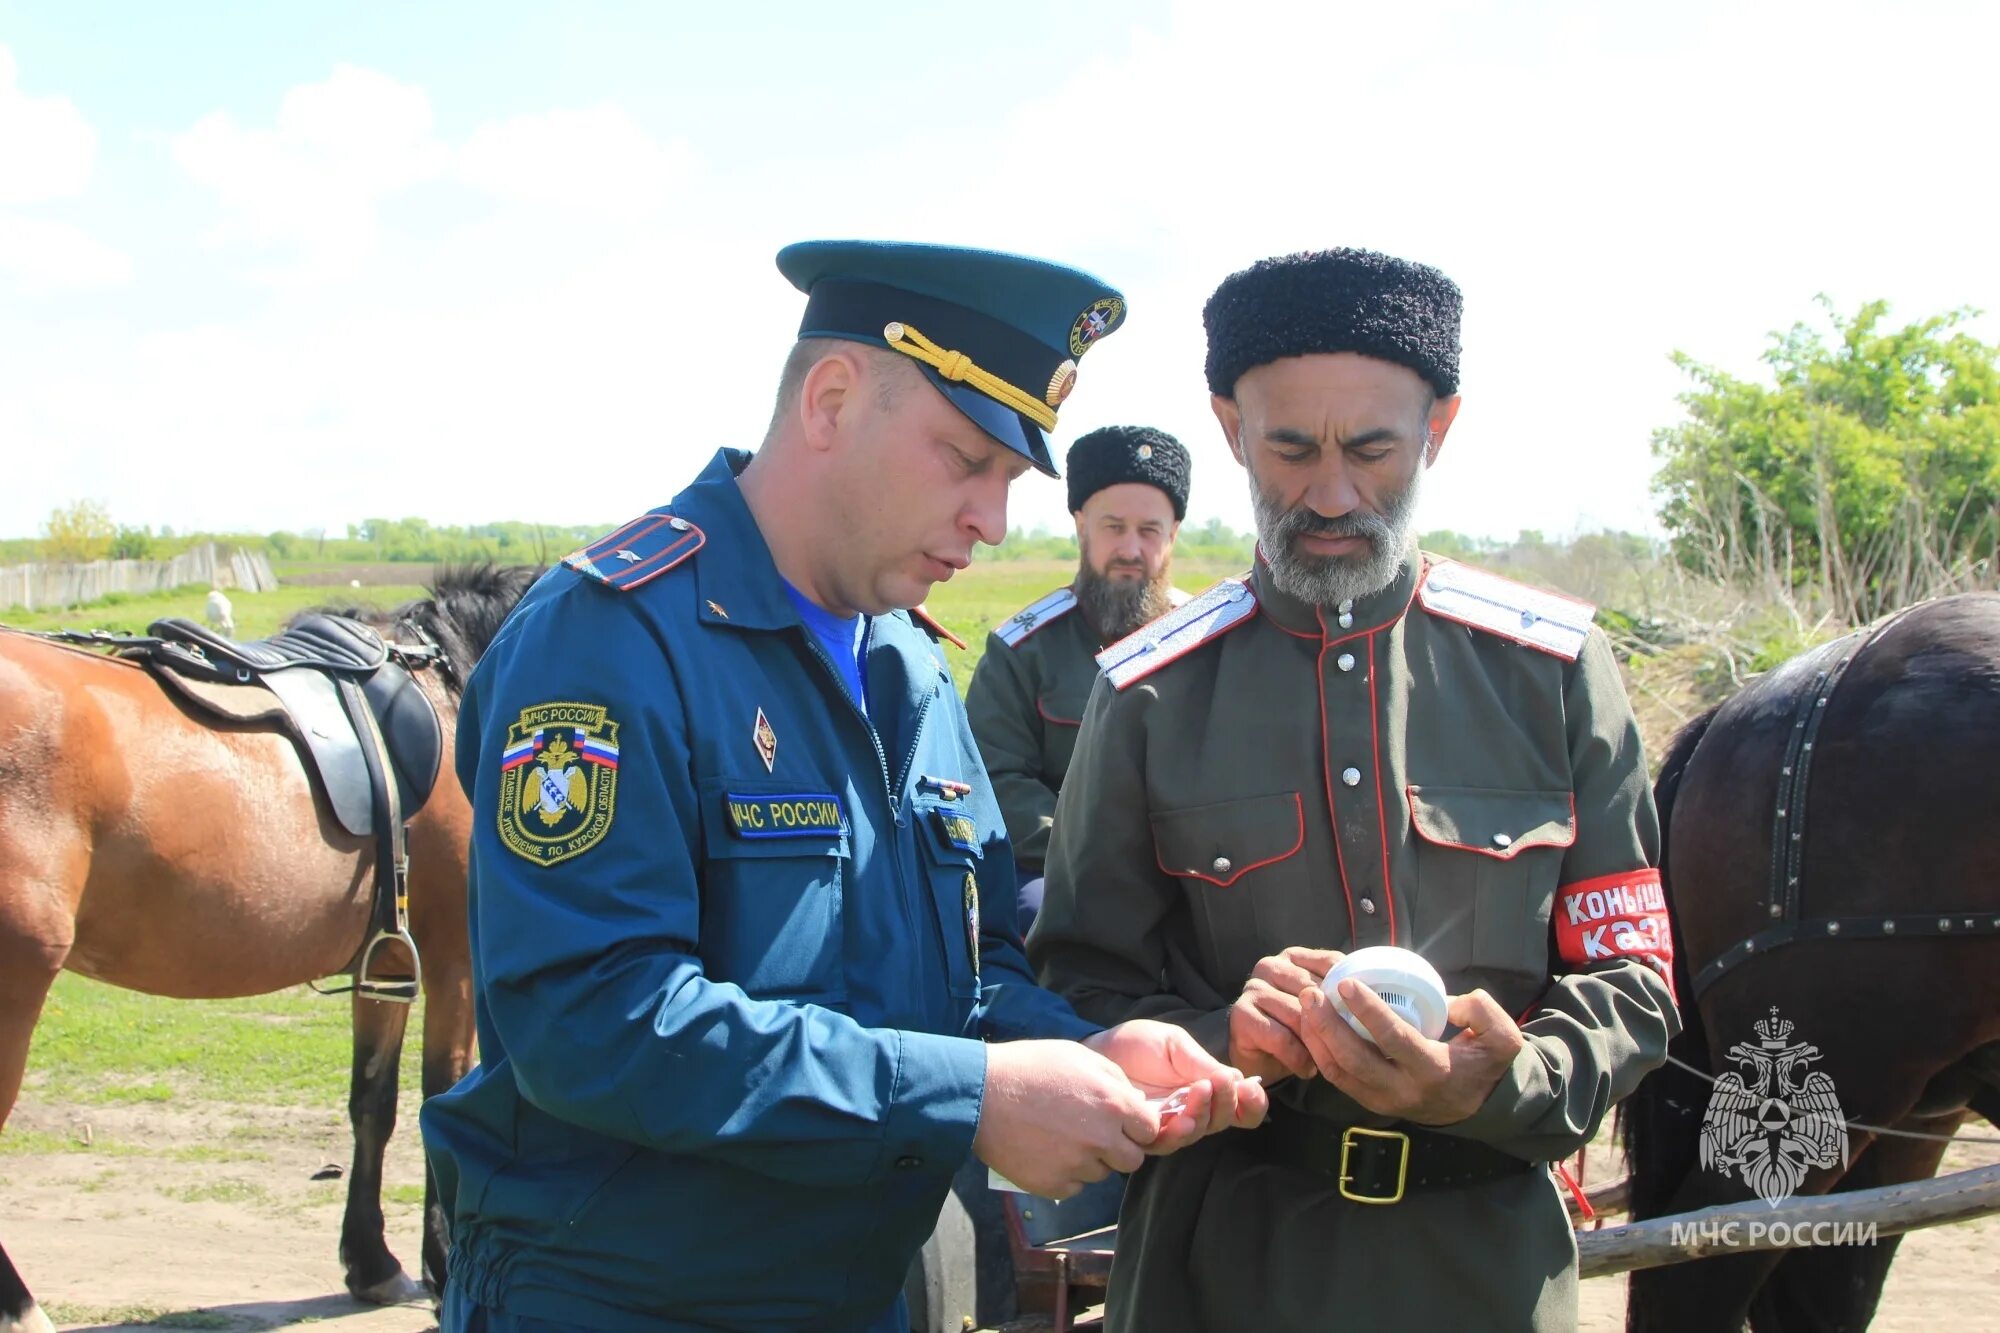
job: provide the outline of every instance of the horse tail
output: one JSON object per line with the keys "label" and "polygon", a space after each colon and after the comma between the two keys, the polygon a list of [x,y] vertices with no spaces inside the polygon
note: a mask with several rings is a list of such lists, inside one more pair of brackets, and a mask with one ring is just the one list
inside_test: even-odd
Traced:
{"label": "horse tail", "polygon": [[[1700,1124],[1710,1087],[1702,1078],[1671,1062],[1649,1072],[1618,1110],[1617,1123],[1630,1177],[1631,1216],[1637,1220],[1663,1215],[1677,1190],[1696,1166]],[[1660,826],[1660,866],[1671,927],[1677,940],[1680,932],[1669,875],[1668,848],[1673,808],[1682,776],[1697,747],[1717,714],[1718,704],[1682,728],[1671,745],[1654,788]],[[1673,964],[1674,983],[1683,1022],[1681,1034],[1670,1044],[1668,1056],[1696,1069],[1707,1069],[1710,1049],[1695,1005],[1685,949],[1676,947]]]}

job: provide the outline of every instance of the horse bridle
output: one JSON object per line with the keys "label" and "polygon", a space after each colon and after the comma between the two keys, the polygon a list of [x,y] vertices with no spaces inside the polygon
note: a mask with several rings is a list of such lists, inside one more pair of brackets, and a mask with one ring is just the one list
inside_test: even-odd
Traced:
{"label": "horse bridle", "polygon": [[416,646],[392,641],[387,645],[392,658],[407,669],[414,670],[436,668],[454,694],[462,693],[464,682],[448,651],[420,621],[411,616],[403,616],[392,623],[401,638],[401,631],[409,631],[419,642]]}

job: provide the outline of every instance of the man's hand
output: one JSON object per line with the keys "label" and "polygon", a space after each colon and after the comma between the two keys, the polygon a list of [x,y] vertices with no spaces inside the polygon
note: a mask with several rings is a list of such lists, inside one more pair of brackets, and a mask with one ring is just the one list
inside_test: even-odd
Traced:
{"label": "man's hand", "polygon": [[1346,955],[1337,951],[1294,946],[1259,961],[1230,1013],[1229,1061],[1247,1075],[1259,1075],[1268,1084],[1288,1075],[1311,1079],[1319,1070],[1301,1035],[1305,1026],[1300,999],[1302,992],[1310,990]]}
{"label": "man's hand", "polygon": [[984,1097],[973,1149],[978,1158],[1011,1182],[1039,1196],[1061,1200],[1114,1171],[1131,1172],[1143,1162],[1143,1149],[1159,1135],[1158,1115],[1115,1063],[1080,1043],[1066,1040],[1028,1040],[989,1044]]}
{"label": "man's hand", "polygon": [[1159,1122],[1157,1136],[1144,1145],[1149,1155],[1168,1155],[1206,1135],[1230,1128],[1253,1128],[1262,1123],[1269,1102],[1260,1084],[1248,1081],[1241,1072],[1214,1059],[1183,1027],[1144,1019],[1129,1021],[1085,1039],[1084,1044],[1112,1060],[1143,1093],[1160,1100],[1182,1092],[1180,1109]]}
{"label": "man's hand", "polygon": [[1361,983],[1347,978],[1339,986],[1341,1000],[1377,1040],[1373,1047],[1352,1029],[1327,997],[1315,987],[1301,996],[1302,1038],[1321,1075],[1370,1111],[1426,1125],[1449,1125],[1469,1117],[1483,1104],[1526,1042],[1516,1022],[1483,989],[1448,998],[1447,1021],[1464,1029],[1447,1041],[1428,1040]]}

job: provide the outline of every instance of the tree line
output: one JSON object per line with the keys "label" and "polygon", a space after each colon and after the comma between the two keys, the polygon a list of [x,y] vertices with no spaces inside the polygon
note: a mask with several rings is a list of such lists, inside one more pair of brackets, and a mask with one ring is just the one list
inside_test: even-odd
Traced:
{"label": "tree line", "polygon": [[[1898,325],[1880,300],[1844,315],[1822,296],[1815,317],[1770,335],[1763,379],[1741,378],[1678,350],[1672,358],[1692,383],[1680,397],[1684,418],[1653,433],[1654,491],[1671,561],[1692,575],[1731,585],[1753,585],[1843,622],[1857,623],[1920,598],[1959,588],[1993,586],[2000,571],[2000,346],[1977,339],[1968,327],[1979,312],[1964,308]],[[0,562],[168,557],[200,541],[215,540],[260,550],[275,562],[548,562],[607,531],[608,526],[499,522],[456,527],[417,518],[369,518],[336,535],[325,532],[204,533],[119,525],[101,503],[85,499],[52,512],[39,539],[0,541]],[[1504,541],[1433,532],[1424,538],[1429,550],[1513,567],[1525,575],[1574,566],[1577,550],[1592,567],[1633,564],[1659,555],[1650,538],[1609,533],[1553,545],[1532,531]],[[1190,557],[1249,561],[1255,537],[1213,519],[1182,528],[1178,551]],[[1074,559],[1078,551],[1071,531],[1015,528],[987,559]]]}

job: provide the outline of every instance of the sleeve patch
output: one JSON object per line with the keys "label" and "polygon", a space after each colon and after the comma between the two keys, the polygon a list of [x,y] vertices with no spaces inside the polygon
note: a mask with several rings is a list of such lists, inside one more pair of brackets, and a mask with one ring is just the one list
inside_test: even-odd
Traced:
{"label": "sleeve patch", "polygon": [[1566,885],[1558,890],[1553,910],[1558,951],[1563,963],[1573,969],[1622,958],[1635,958],[1658,971],[1672,992],[1674,947],[1660,871],[1644,868]]}
{"label": "sleeve patch", "polygon": [[1418,592],[1419,603],[1433,615],[1484,631],[1571,661],[1581,653],[1594,621],[1595,606],[1568,597],[1538,589],[1454,561],[1440,560],[1429,566]]}
{"label": "sleeve patch", "polygon": [[550,866],[590,850],[607,836],[613,820],[618,773],[618,723],[610,719],[606,707],[574,702],[553,702],[528,707],[511,726],[501,757],[498,823],[502,843],[513,853],[540,866]]}

